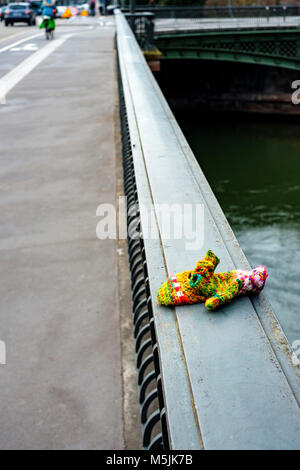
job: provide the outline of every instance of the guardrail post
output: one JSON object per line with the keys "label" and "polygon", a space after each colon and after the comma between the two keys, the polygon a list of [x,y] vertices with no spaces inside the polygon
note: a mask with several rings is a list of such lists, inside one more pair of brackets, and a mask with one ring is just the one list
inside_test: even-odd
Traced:
{"label": "guardrail post", "polygon": [[267,19],[268,23],[269,22],[270,16],[270,10],[269,6],[265,6],[266,13]]}
{"label": "guardrail post", "polygon": [[130,0],[130,11],[131,15],[134,15],[136,7],[136,0]]}
{"label": "guardrail post", "polygon": [[232,18],[233,16],[231,1],[232,0],[228,0],[228,14],[229,18]]}
{"label": "guardrail post", "polygon": [[282,6],[283,10],[283,20],[285,23],[286,19],[287,9],[286,5],[284,5]]}
{"label": "guardrail post", "polygon": [[154,13],[149,13],[145,19],[145,26],[146,38],[147,48],[151,50],[155,49],[154,36],[154,17],[155,17]]}
{"label": "guardrail post", "polygon": [[134,0],[130,0],[130,24],[131,28],[135,35],[136,28],[135,13],[136,5],[136,1]]}

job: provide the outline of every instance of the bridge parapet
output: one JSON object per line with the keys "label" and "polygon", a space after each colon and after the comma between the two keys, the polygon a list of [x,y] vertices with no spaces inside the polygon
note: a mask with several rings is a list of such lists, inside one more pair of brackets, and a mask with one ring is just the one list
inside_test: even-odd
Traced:
{"label": "bridge parapet", "polygon": [[[135,8],[136,13],[144,12],[145,11],[155,13],[156,18],[167,19],[174,19],[179,18],[194,19],[201,18],[205,19],[216,18],[265,18],[278,17],[299,16],[300,12],[300,7],[296,5],[245,6],[241,7],[236,6],[232,7],[222,6],[219,7],[215,6],[166,6],[168,7],[156,5],[152,7],[148,5]],[[125,13],[129,12],[128,8],[121,10]]]}
{"label": "bridge parapet", "polygon": [[[291,362],[293,352],[265,296],[241,298],[214,313],[206,312],[203,304],[170,309],[159,306],[155,300],[158,287],[171,274],[191,268],[207,249],[213,249],[221,259],[221,272],[237,268],[249,269],[249,265],[210,187],[165,100],[122,13],[118,11],[116,15],[125,187],[128,198],[128,225],[134,224],[145,237],[129,238],[129,254],[132,277],[133,319],[136,342],[138,375],[144,443],[144,448],[200,449],[300,449],[300,369]],[[164,232],[158,209],[164,204],[202,206],[204,217],[202,225],[204,240],[202,250],[187,250],[188,236],[170,239]],[[150,214],[154,215],[151,219],[151,237],[145,236]],[[138,205],[139,211],[132,211]]]}

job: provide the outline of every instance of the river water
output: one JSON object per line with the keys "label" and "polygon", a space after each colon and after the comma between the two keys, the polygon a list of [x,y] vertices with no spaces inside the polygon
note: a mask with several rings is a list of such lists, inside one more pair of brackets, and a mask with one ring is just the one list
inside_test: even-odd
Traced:
{"label": "river water", "polygon": [[243,250],[252,266],[261,264],[267,267],[269,275],[265,289],[268,298],[290,342],[300,339],[300,122],[286,118],[224,113],[203,113],[195,115],[186,114],[176,114],[179,123],[227,218]]}

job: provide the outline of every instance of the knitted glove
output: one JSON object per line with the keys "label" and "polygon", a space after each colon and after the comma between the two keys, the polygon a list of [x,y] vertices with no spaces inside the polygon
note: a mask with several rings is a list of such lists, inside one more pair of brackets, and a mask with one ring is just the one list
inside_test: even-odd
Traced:
{"label": "knitted glove", "polygon": [[198,261],[194,270],[181,272],[169,278],[159,289],[157,295],[158,302],[163,305],[176,305],[191,304],[203,302],[208,310],[213,310],[221,305],[229,302],[234,298],[243,294],[260,292],[263,288],[268,275],[265,267],[260,266],[251,271],[247,271],[235,270],[216,274],[214,271],[220,260],[210,249],[203,260]]}

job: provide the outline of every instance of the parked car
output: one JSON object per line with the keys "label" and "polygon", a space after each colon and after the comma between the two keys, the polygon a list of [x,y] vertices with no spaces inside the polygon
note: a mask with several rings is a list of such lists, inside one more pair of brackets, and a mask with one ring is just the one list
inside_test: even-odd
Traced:
{"label": "parked car", "polygon": [[4,16],[5,26],[12,25],[17,22],[24,22],[29,25],[36,25],[36,15],[35,11],[31,8],[29,3],[22,2],[24,3],[12,3],[7,6],[4,12]]}
{"label": "parked car", "polygon": [[0,9],[0,22],[4,21],[4,12],[7,8],[7,5],[3,6],[1,6]]}
{"label": "parked car", "polygon": [[42,0],[29,0],[30,8],[35,11],[36,15],[41,15],[42,9]]}

